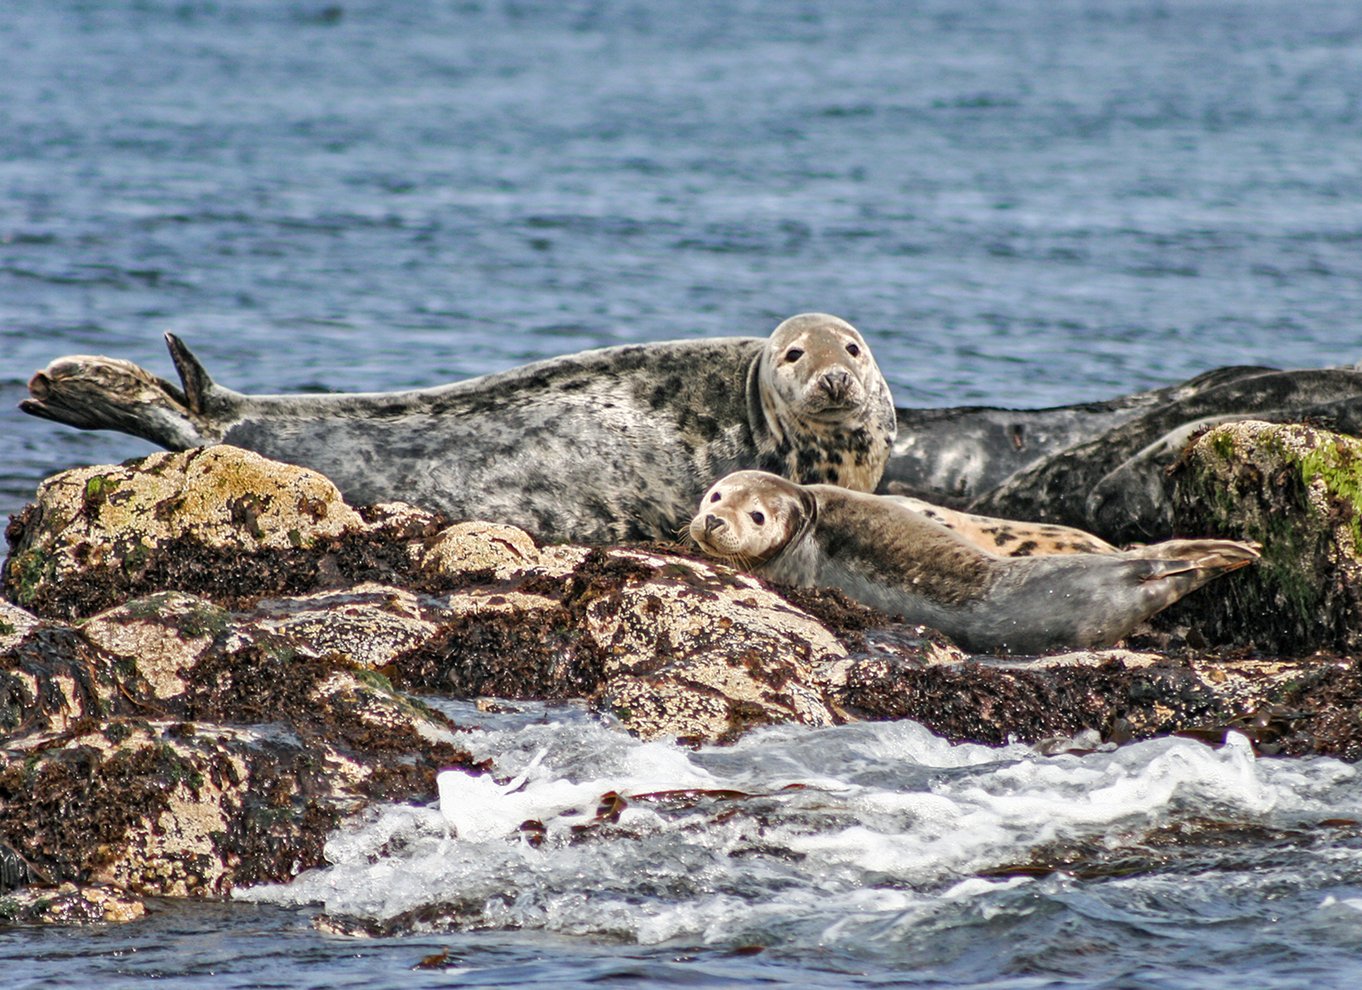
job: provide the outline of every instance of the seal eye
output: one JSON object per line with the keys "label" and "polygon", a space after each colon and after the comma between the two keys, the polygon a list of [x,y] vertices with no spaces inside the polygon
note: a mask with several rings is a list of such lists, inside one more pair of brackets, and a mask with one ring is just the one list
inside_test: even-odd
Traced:
{"label": "seal eye", "polygon": [[759,526],[764,525],[765,517],[761,511],[750,511],[750,516],[754,523]]}
{"label": "seal eye", "polygon": [[859,356],[861,352],[859,346],[854,343],[848,343],[846,346],[846,350],[851,356],[855,357]]}
{"label": "seal eye", "polygon": [[720,501],[721,497],[720,493],[716,492],[711,495],[710,502],[716,502]]}
{"label": "seal eye", "polygon": [[797,361],[804,355],[804,351],[799,348],[791,348],[785,352],[784,359],[785,363],[792,363]]}

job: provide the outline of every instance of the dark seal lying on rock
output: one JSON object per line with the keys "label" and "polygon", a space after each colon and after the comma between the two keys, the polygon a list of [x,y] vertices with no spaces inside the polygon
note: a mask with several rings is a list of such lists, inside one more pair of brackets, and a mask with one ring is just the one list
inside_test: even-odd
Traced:
{"label": "dark seal lying on rock", "polygon": [[769,473],[743,470],[720,480],[706,494],[689,530],[703,550],[781,584],[834,589],[890,614],[937,629],[973,652],[1035,654],[1062,648],[1095,648],[1113,645],[1154,614],[1215,577],[1254,562],[1260,555],[1250,544],[1227,540],[1176,540],[1116,553],[1084,552],[1010,558],[992,554],[892,498],[853,492],[827,485],[799,485]]}
{"label": "dark seal lying on rock", "polygon": [[1167,475],[1192,436],[1211,426],[1251,419],[1282,423],[1309,422],[1343,434],[1362,435],[1362,373],[1353,367],[1295,370],[1244,366],[1216,369],[1177,385],[1099,402],[1031,410],[979,407],[898,410],[898,435],[880,490],[986,515],[1062,524],[1083,529],[1116,543],[1162,539],[1173,533],[1172,494]]}
{"label": "dark seal lying on rock", "polygon": [[223,442],[325,473],[353,503],[405,500],[464,519],[489,519],[514,524],[546,539],[596,543],[673,538],[686,526],[696,499],[715,478],[741,468],[764,468],[804,482],[828,482],[871,491],[880,479],[895,432],[895,413],[889,390],[863,337],[845,321],[823,314],[803,314],[784,321],[768,339],[729,338],[624,346],[584,352],[454,384],[408,392],[316,395],[245,395],[216,385],[180,340],[166,336],[183,388],[125,361],[87,355],[59,358],[33,377],[23,411],[75,426],[125,431],[176,451]]}

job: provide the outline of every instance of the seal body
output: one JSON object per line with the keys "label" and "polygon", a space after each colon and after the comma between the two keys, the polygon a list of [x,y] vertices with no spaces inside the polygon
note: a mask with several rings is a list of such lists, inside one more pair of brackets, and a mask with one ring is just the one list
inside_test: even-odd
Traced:
{"label": "seal body", "polygon": [[970,513],[1074,526],[1116,543],[1162,539],[1172,531],[1172,507],[1167,472],[1194,431],[1217,424],[1244,419],[1320,423],[1337,432],[1362,436],[1362,373],[1355,367],[1290,370],[1241,366],[1216,369],[1177,385],[1093,403],[1028,410],[982,407],[898,410],[899,433],[880,491],[914,497]]}
{"label": "seal body", "polygon": [[166,335],[182,384],[178,387],[126,361],[80,356],[59,359],[33,377],[24,411],[81,427],[120,429],[175,450],[223,442],[321,471],[355,504],[404,500],[464,519],[479,518],[512,523],[544,539],[589,542],[674,538],[685,526],[697,497],[714,478],[740,468],[762,468],[801,480],[873,488],[879,481],[895,432],[895,410],[886,384],[865,341],[851,325],[826,314],[804,314],[785,321],[767,338],[726,338],[618,347],[585,352],[437,388],[395,393],[308,395],[246,395],[218,386],[177,338]]}
{"label": "seal body", "polygon": [[[401,393],[249,397],[215,385],[178,340],[168,336],[182,388],[123,360],[79,356],[58,359],[33,377],[23,410],[79,427],[122,430],[174,449],[225,441],[325,471],[352,501],[406,499],[462,517],[493,516],[515,522],[545,538],[591,540],[670,537],[685,522],[691,497],[728,469],[763,468],[799,480],[867,489],[885,455],[879,441],[896,435],[877,489],[976,516],[1068,526],[1116,543],[1162,539],[1173,529],[1167,471],[1192,433],[1205,426],[1241,419],[1316,422],[1338,432],[1362,435],[1362,373],[1351,367],[1283,371],[1262,367],[1225,367],[1172,386],[1098,402],[1029,410],[983,407],[896,410],[891,423],[884,380],[857,379],[845,347],[859,338],[801,346],[793,342],[813,324],[842,322],[812,314],[789,320],[765,343],[755,338],[679,342],[591,351],[440,388]],[[867,403],[858,415],[831,416],[790,404],[801,395],[835,404],[834,393],[857,390],[837,375],[818,387],[816,377],[777,360],[793,346],[811,364],[827,354],[865,388]],[[612,474],[608,461],[636,456],[657,463]],[[599,446],[604,462],[576,475],[571,464]],[[641,486],[662,508],[655,511],[631,497]],[[634,430],[632,442],[611,434],[617,426]],[[1013,545],[1046,542],[1030,533]],[[668,498],[674,485],[685,497]]]}
{"label": "seal body", "polygon": [[776,582],[803,587],[836,588],[864,604],[940,630],[972,652],[1034,654],[1062,648],[1096,648],[1114,644],[1155,613],[1215,577],[1251,563],[1259,555],[1252,545],[1228,540],[1176,540],[1122,552],[1005,557],[987,551],[896,500],[823,485],[799,485],[768,473],[744,470],[719,480],[703,497],[689,532],[703,550]]}

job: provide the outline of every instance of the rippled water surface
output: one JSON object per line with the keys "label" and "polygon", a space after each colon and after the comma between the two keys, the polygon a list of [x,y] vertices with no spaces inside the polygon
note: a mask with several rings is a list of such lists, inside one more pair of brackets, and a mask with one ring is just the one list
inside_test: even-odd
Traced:
{"label": "rippled water surface", "polygon": [[593,345],[715,334],[764,334],[787,314],[815,308],[847,316],[870,336],[901,404],[1041,404],[1105,397],[1234,362],[1311,366],[1362,359],[1362,8],[1351,0],[996,0],[539,2],[535,0],[9,0],[0,18],[0,394],[0,512],[13,510],[54,467],[145,452],[141,442],[58,429],[12,412],[29,374],[60,353],[101,351],[171,372],[158,335],[171,328],[188,340],[220,382],[246,391],[424,386]]}
{"label": "rippled water surface", "polygon": [[[787,314],[815,308],[847,316],[868,335],[901,405],[1043,405],[1107,397],[1235,362],[1307,367],[1362,359],[1362,7],[1352,0],[882,0],[610,0],[9,0],[0,10],[0,519],[56,468],[146,453],[145,443],[33,421],[14,410],[29,374],[60,354],[103,352],[170,374],[159,333],[176,330],[222,383],[244,391],[426,386],[588,346],[717,334],[764,334]],[[336,866],[258,904],[159,906],[149,921],[123,929],[0,933],[12,985],[410,986],[602,983],[1187,987],[1360,985],[1361,897],[1357,830],[1327,821],[1359,814],[1354,772],[1330,761],[1251,762],[1242,750],[1168,741],[1083,757],[950,748],[910,725],[769,733],[729,751],[665,751],[620,739],[570,711],[522,732],[490,726],[483,741],[513,775],[543,749],[522,799],[544,800],[545,845],[448,839],[438,810],[392,809],[335,843]],[[632,801],[617,822],[589,830],[549,799],[557,788],[674,790],[699,780],[749,797]],[[430,931],[362,940],[317,933],[309,920],[322,909],[368,927],[410,921]],[[449,949],[448,968],[409,971],[419,959]],[[369,862],[383,835],[399,837],[397,854]]]}

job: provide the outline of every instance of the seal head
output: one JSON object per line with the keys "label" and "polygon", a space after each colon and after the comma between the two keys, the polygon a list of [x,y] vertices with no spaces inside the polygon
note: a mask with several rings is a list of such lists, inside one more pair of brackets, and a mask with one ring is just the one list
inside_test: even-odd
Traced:
{"label": "seal head", "polygon": [[745,570],[768,564],[815,524],[817,519],[817,499],[805,488],[772,474],[758,471],[740,471],[729,475],[710,488],[689,528],[692,538],[707,553]]}
{"label": "seal head", "polygon": [[896,433],[896,415],[889,389],[866,342],[854,327],[837,317],[821,313],[806,313],[786,319],[771,333],[753,366],[748,389],[749,400],[757,404],[753,417],[766,429],[776,472],[802,483],[830,483],[860,491],[873,491],[881,479]]}

